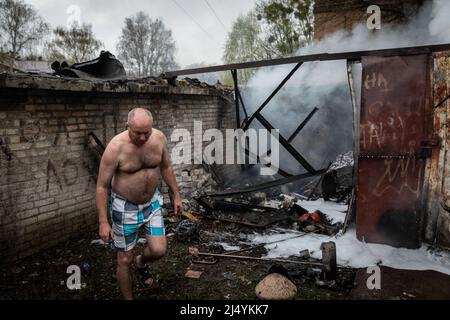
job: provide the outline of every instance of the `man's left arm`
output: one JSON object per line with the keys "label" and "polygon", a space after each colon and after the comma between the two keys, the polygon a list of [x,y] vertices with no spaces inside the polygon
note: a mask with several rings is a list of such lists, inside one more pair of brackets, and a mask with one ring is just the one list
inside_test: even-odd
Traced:
{"label": "man's left arm", "polygon": [[183,210],[183,206],[176,179],[172,165],[167,147],[167,139],[163,134],[163,150],[162,159],[160,167],[161,176],[173,194],[174,198],[173,199],[174,203],[173,203],[175,214],[181,214]]}

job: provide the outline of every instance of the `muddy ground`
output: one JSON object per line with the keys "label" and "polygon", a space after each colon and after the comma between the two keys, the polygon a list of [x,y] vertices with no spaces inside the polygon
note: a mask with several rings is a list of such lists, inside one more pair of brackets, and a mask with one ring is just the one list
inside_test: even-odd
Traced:
{"label": "muddy ground", "polygon": [[[115,254],[109,246],[99,245],[92,245],[91,241],[98,238],[98,234],[89,232],[78,239],[74,239],[51,249],[46,250],[0,270],[0,299],[34,299],[43,300],[52,299],[77,300],[122,299],[115,279]],[[211,250],[207,245],[208,235],[231,232],[253,232],[250,227],[246,230],[224,223],[203,221],[200,226],[204,236],[198,242],[190,243],[178,241],[175,236],[168,237],[168,253],[164,258],[154,263],[151,268],[151,277],[154,281],[151,286],[144,284],[143,279],[132,267],[133,272],[135,295],[136,299],[173,300],[191,299],[196,300],[210,299],[227,300],[256,299],[255,288],[259,281],[265,277],[274,263],[261,261],[250,261],[225,258],[219,258],[215,264],[200,264],[192,263],[188,248],[195,245],[202,251]],[[317,287],[313,277],[304,274],[292,278],[298,289],[297,299],[450,299],[450,277],[436,272],[423,272],[411,271],[407,273],[388,268],[382,268],[384,277],[389,280],[390,285],[379,292],[369,291],[365,285],[368,276],[363,269],[347,271],[347,275],[354,276],[351,287],[335,289]],[[80,266],[83,286],[81,290],[69,290],[66,285],[66,281],[69,276],[66,269],[71,265]],[[185,274],[189,269],[203,272],[198,279],[186,278]],[[256,257],[264,255],[264,248],[247,253]],[[166,232],[172,235],[174,226],[169,223]],[[136,247],[136,253],[141,252],[145,245],[141,244]],[[285,265],[291,269],[296,267]]]}

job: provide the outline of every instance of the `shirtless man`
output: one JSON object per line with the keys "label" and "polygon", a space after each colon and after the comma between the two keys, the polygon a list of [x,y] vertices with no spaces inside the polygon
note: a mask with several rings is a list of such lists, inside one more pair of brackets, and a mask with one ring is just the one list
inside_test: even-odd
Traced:
{"label": "shirtless man", "polygon": [[[182,203],[166,144],[167,140],[164,134],[159,130],[152,128],[153,120],[150,111],[142,108],[135,108],[128,113],[127,130],[115,136],[108,144],[101,160],[96,189],[96,203],[99,219],[99,233],[102,240],[108,243],[111,236],[113,246],[117,251],[117,278],[120,288],[125,299],[132,299],[132,283],[129,270],[129,266],[133,259],[137,268],[145,268],[148,263],[165,256],[167,244],[161,208],[162,204],[162,196],[158,188],[161,176],[172,192],[175,212],[178,215],[182,210]],[[136,244],[138,237],[138,229],[144,225],[148,245],[144,250],[143,254],[134,258],[132,250]],[[108,211],[108,190],[111,183],[111,190]],[[107,211],[112,222],[112,229],[109,223]]]}

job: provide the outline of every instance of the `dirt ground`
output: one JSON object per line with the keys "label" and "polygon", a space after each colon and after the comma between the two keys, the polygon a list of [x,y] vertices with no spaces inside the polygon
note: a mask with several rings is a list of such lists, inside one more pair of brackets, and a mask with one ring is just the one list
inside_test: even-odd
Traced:
{"label": "dirt ground", "polygon": [[[23,260],[11,266],[3,267],[0,274],[0,299],[29,299],[46,300],[50,299],[79,300],[122,299],[115,278],[115,254],[109,246],[99,245],[92,245],[91,241],[98,238],[97,233],[86,233],[82,238],[72,240]],[[151,265],[152,286],[146,285],[140,275],[132,267],[134,282],[135,299],[167,300],[249,300],[256,299],[255,286],[267,275],[274,262],[238,260],[229,258],[219,258],[215,264],[202,264],[192,263],[188,248],[196,244],[203,252],[207,249],[201,238],[198,243],[187,243],[178,241],[175,236],[169,236],[168,241],[168,254],[163,258]],[[376,292],[368,290],[365,285],[368,276],[364,270],[349,270],[356,276],[353,288],[334,290],[327,288],[319,288],[311,277],[301,275],[292,278],[298,290],[297,299],[317,299],[321,300],[338,299],[450,299],[450,277],[436,272],[401,271],[382,267],[383,283],[390,283]],[[82,288],[78,290],[69,290],[66,285],[66,281],[70,275],[66,272],[69,265],[76,265],[81,268]],[[218,232],[221,227],[225,232],[230,225],[206,222],[201,225],[206,232]],[[185,278],[186,270],[203,271],[199,279]],[[264,249],[251,252],[252,256],[260,256],[264,254]],[[143,243],[136,246],[136,254],[144,249]],[[169,235],[173,228],[169,225],[167,229]]]}

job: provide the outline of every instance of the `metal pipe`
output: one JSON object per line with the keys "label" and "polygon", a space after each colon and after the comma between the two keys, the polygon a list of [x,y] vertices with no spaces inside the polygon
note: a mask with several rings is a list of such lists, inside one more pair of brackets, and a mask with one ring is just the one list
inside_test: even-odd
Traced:
{"label": "metal pipe", "polygon": [[281,82],[276,88],[262,104],[252,115],[245,124],[243,128],[245,130],[247,130],[250,124],[256,116],[260,114],[260,113],[271,100],[285,84],[298,69],[303,63],[298,63],[289,73]]}
{"label": "metal pipe", "polygon": [[242,69],[277,65],[290,64],[304,62],[318,61],[339,60],[345,60],[358,61],[364,56],[393,56],[402,55],[400,56],[437,52],[450,50],[450,44],[442,44],[421,46],[372,50],[357,51],[336,53],[322,53],[307,55],[266,60],[252,61],[248,62],[199,68],[169,71],[163,75],[168,78],[176,76],[203,73],[232,70],[233,69]]}
{"label": "metal pipe", "polygon": [[[298,151],[297,151],[280,133],[278,138],[281,145],[310,173],[315,173],[316,171]],[[269,131],[275,129],[261,114],[257,114],[256,119]]]}

